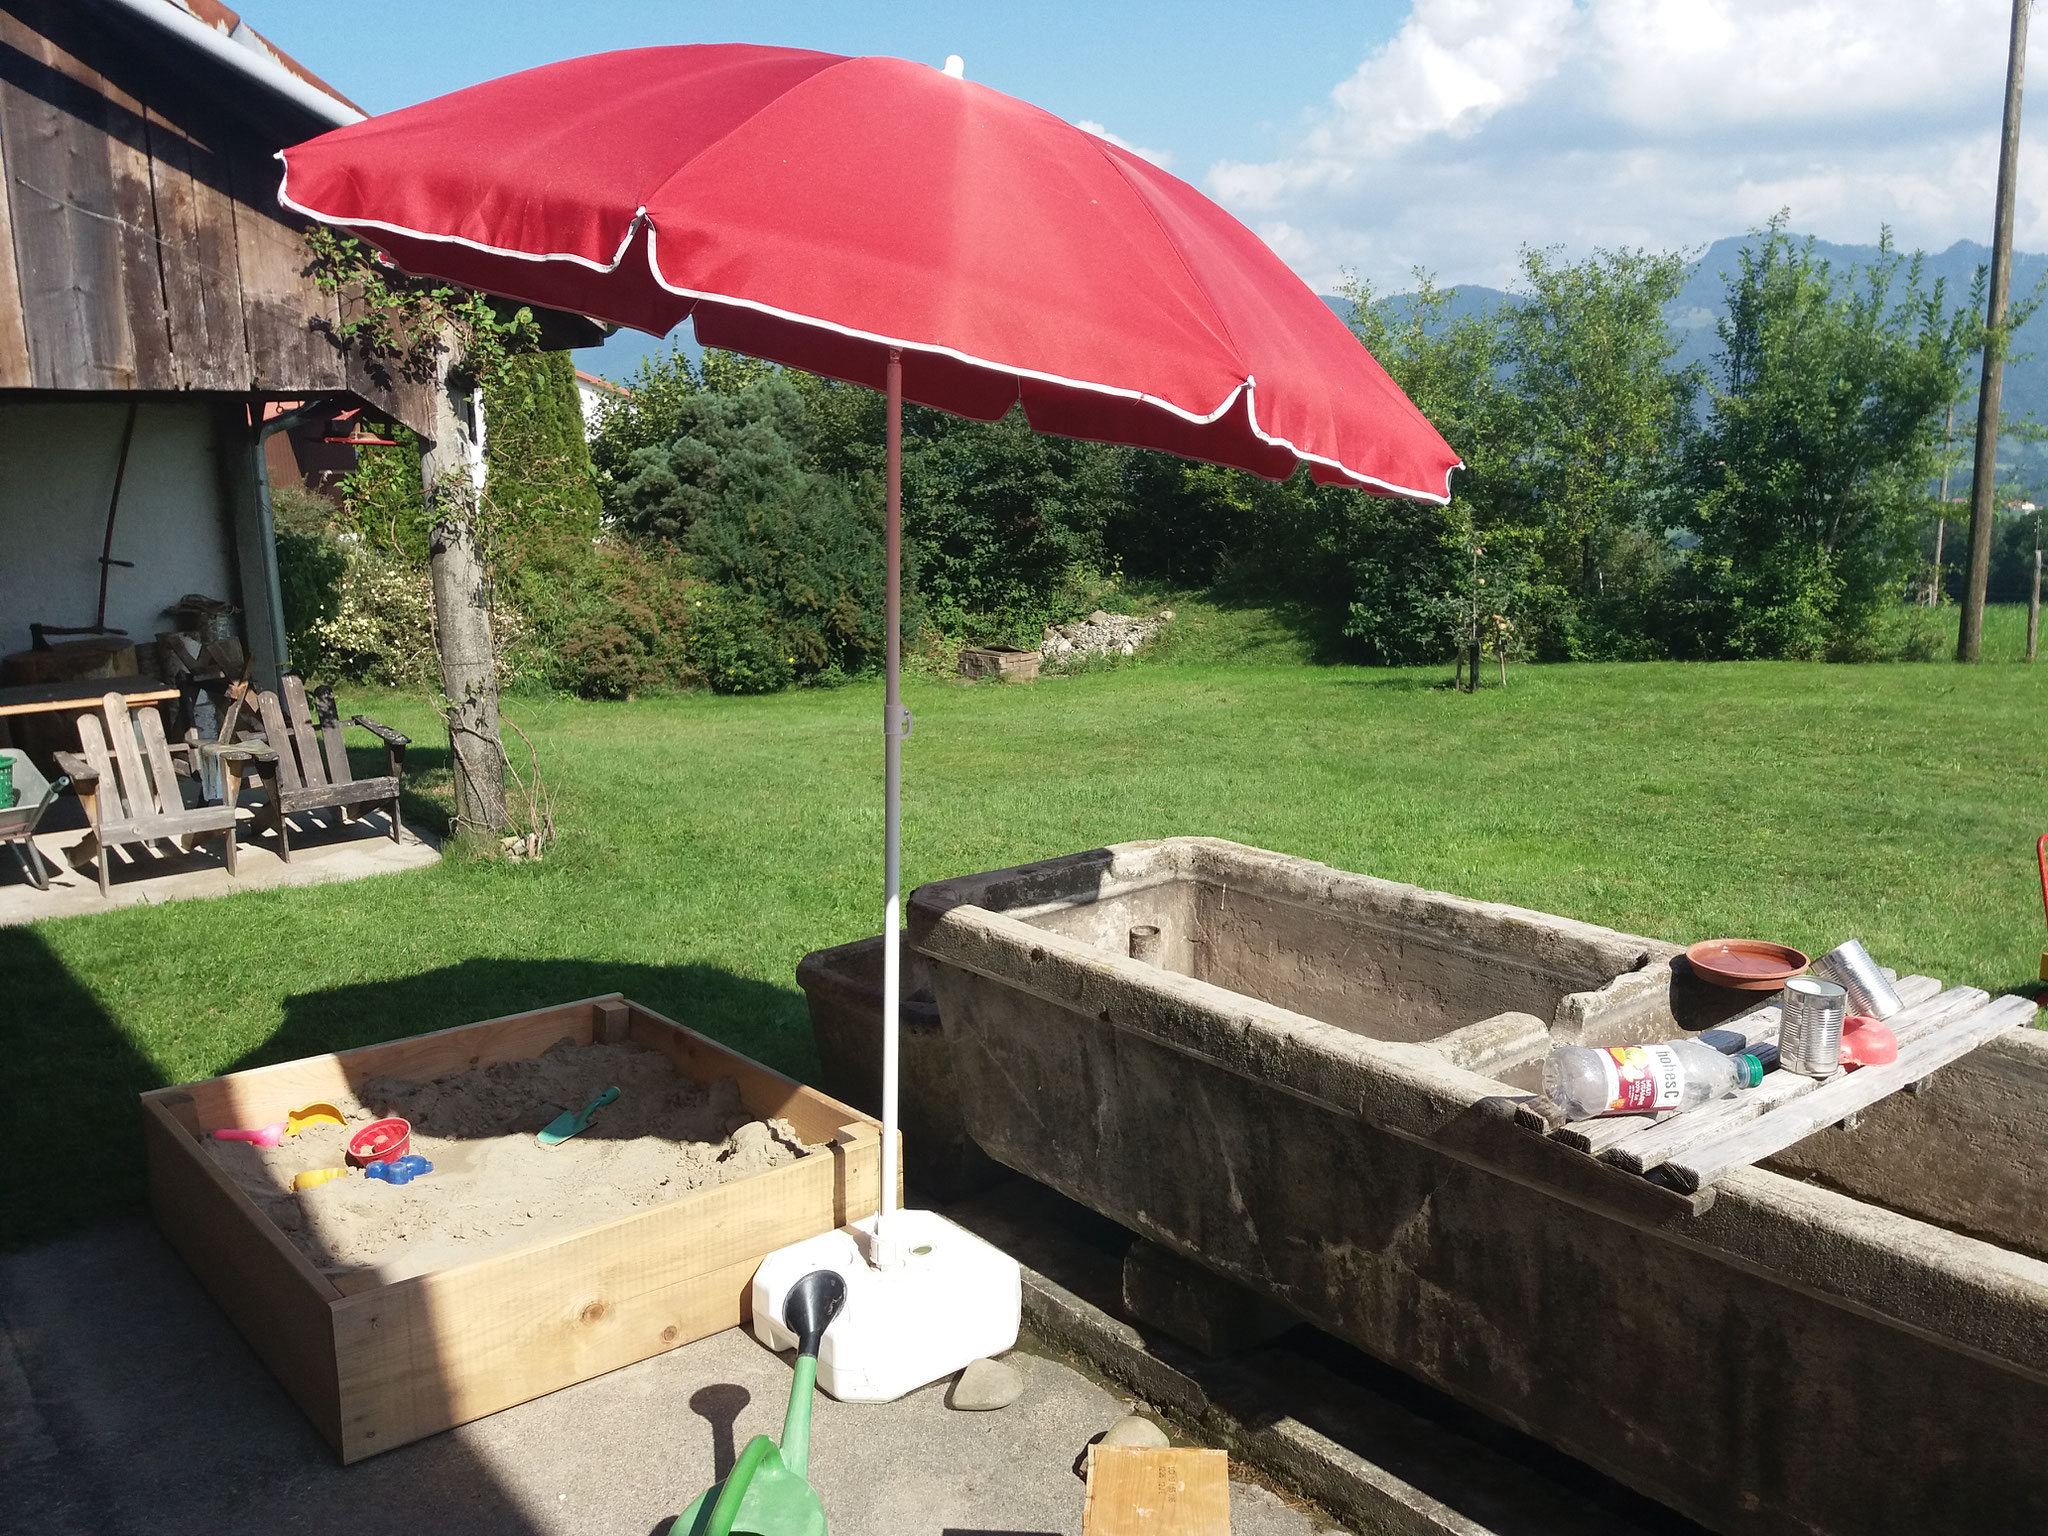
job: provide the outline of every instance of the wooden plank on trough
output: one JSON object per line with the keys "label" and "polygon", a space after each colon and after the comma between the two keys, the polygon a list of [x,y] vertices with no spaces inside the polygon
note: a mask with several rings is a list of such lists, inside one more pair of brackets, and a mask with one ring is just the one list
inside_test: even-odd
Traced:
{"label": "wooden plank on trough", "polygon": [[1228,1460],[1224,1450],[1116,1446],[1091,1447],[1083,1522],[1084,1536],[1230,1536]]}
{"label": "wooden plank on trough", "polygon": [[1708,1142],[1697,1145],[1665,1163],[1678,1185],[1695,1191],[1732,1168],[1756,1163],[1968,1053],[1984,1042],[2030,1021],[2038,1009],[2031,998],[2011,996],[1997,999],[1902,1046],[1897,1061],[1886,1066],[1866,1067],[1833,1079],[1800,1098]]}
{"label": "wooden plank on trough", "polygon": [[[1626,1171],[1640,1175],[1666,1163],[1681,1152],[1757,1118],[1812,1092],[1823,1080],[1780,1069],[1755,1088],[1664,1121],[1604,1150],[1603,1158]],[[1915,985],[1909,989],[1916,1000],[1890,1022],[1902,1044],[1987,1003],[1989,995],[1973,987],[1958,987],[1924,997],[1925,987]]]}
{"label": "wooden plank on trough", "polygon": [[[1596,1157],[1657,1127],[1667,1127],[1718,1107],[1710,1104],[1681,1114],[1608,1116],[1570,1122],[1554,1133],[1559,1142]],[[1778,1042],[1781,1011],[1777,993],[1773,994],[1773,1001],[1719,1025],[1707,1033],[1738,1033],[1744,1038],[1744,1049]],[[1910,1005],[1924,1001],[1940,992],[1940,983],[1934,978],[1916,975],[1897,982],[1900,999]],[[1764,1084],[1752,1093],[1763,1093]],[[1744,1094],[1744,1102],[1754,1095]]]}

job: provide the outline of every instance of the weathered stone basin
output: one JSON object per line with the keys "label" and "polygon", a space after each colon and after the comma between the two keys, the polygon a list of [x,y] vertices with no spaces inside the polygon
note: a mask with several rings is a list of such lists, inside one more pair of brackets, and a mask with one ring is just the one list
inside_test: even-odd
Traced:
{"label": "weathered stone basin", "polygon": [[[1511,1125],[1502,1098],[1558,1039],[1620,1044],[1706,1027],[1751,1001],[1698,985],[1673,946],[1542,914],[1432,893],[1212,839],[1129,844],[920,888],[910,904],[911,943],[928,960],[967,1131],[995,1158],[1722,1532],[1823,1533],[2048,1531],[2048,1218],[2048,1035],[2017,1030],[1880,1106],[1854,1131],[1830,1130],[1688,1198],[1611,1169]],[[1131,958],[1132,928],[1157,927],[1156,962]]]}

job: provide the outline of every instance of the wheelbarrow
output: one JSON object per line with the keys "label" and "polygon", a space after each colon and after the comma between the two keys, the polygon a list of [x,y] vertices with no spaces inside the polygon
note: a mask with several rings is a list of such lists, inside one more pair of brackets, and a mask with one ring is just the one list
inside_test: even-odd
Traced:
{"label": "wheelbarrow", "polygon": [[45,780],[22,749],[0,748],[0,756],[11,760],[15,804],[0,810],[0,841],[8,844],[31,884],[38,890],[48,890],[48,876],[45,864],[32,839],[45,812],[71,780],[61,775],[52,783]]}

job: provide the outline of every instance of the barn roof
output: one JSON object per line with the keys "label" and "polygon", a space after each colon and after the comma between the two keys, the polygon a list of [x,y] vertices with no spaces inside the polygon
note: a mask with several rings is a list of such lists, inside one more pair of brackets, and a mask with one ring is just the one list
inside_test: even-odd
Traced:
{"label": "barn roof", "polygon": [[245,47],[359,114],[368,116],[366,111],[253,28],[235,11],[215,0],[158,0],[161,4],[184,11],[229,39]]}

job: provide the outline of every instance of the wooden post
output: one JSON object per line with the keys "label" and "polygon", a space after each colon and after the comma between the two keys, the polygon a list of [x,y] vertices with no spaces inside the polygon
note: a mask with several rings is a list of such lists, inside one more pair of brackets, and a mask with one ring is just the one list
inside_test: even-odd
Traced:
{"label": "wooden post", "polygon": [[2038,543],[2033,558],[2033,570],[2026,631],[2026,661],[2032,663],[2036,658],[2041,598],[2043,555]]}
{"label": "wooden post", "polygon": [[2012,235],[2026,41],[2031,0],[2013,0],[2008,67],[1990,275],[1990,292],[1976,434],[1968,564],[1956,659],[1972,663],[1979,659],[1994,526],[1994,489],[1997,441],[2001,417],[2002,377],[2005,343],[2003,333],[2009,293]]}
{"label": "wooden post", "polygon": [[1937,533],[1931,575],[1926,597],[1926,606],[1938,607],[1943,586],[1942,561],[1945,536],[1945,509],[1949,502],[1950,477],[1952,466],[1952,448],[1955,402],[1952,398],[1946,411],[1941,477],[1938,504],[1941,509],[1937,515]]}
{"label": "wooden post", "polygon": [[504,784],[505,762],[500,730],[488,575],[477,541],[478,496],[472,475],[477,448],[464,416],[469,390],[446,378],[435,392],[433,439],[422,441],[422,479],[430,521],[429,551],[438,648],[454,777],[457,829],[497,833],[510,825]]}

